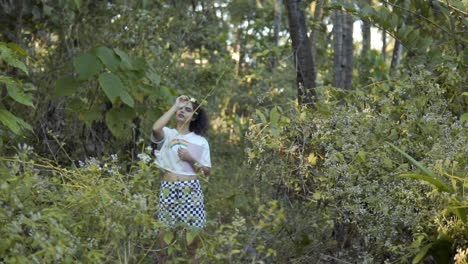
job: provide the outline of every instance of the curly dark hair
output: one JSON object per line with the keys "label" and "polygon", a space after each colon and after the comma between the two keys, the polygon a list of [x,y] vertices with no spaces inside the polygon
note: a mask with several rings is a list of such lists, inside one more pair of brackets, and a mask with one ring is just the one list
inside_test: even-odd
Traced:
{"label": "curly dark hair", "polygon": [[194,111],[194,116],[195,118],[191,121],[189,126],[189,130],[199,135],[205,136],[209,128],[209,121],[208,116],[206,112],[203,108],[201,108],[199,103],[197,101],[193,102],[192,101],[192,106],[195,112]]}

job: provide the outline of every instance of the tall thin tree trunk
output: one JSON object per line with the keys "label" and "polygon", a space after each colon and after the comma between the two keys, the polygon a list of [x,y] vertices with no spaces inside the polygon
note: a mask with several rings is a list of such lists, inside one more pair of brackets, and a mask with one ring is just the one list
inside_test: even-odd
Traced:
{"label": "tall thin tree trunk", "polygon": [[300,8],[305,4],[300,0],[286,0],[286,6],[288,14],[289,28],[293,48],[295,56],[296,71],[297,75],[298,97],[299,104],[309,107],[314,107],[314,100],[316,95],[315,86],[315,68],[305,23],[305,17],[304,10]]}
{"label": "tall thin tree trunk", "polygon": [[[394,76],[400,64],[402,51],[403,47],[399,39],[395,39],[394,50],[393,48],[392,58],[389,75]],[[409,0],[404,0],[404,5],[405,9],[404,18],[403,20],[406,21],[407,13],[409,12],[405,11],[409,9]]]}
{"label": "tall thin tree trunk", "polygon": [[334,10],[332,15],[333,25],[333,39],[334,61],[334,87],[344,87],[344,79],[343,72],[344,74],[343,63],[343,50],[342,52],[343,46],[343,12],[340,10]]}
{"label": "tall thin tree trunk", "polygon": [[386,56],[387,58],[386,54],[387,44],[386,33],[384,29],[382,32],[382,51],[381,49],[382,56],[384,61],[386,61]]}
{"label": "tall thin tree trunk", "polygon": [[[362,34],[362,42],[361,57],[365,57],[371,47],[371,25],[369,20],[367,19],[366,19],[362,21],[363,23],[361,28]],[[365,4],[360,7],[362,8],[367,5],[371,5],[371,0],[367,0]]]}
{"label": "tall thin tree trunk", "polygon": [[312,29],[310,35],[310,41],[312,56],[315,63],[316,61],[316,52],[317,48],[318,34],[320,27],[321,16],[322,12],[321,13],[324,0],[316,0],[313,20],[313,24]]}
{"label": "tall thin tree trunk", "polygon": [[[382,29],[382,49],[381,51],[384,62],[386,61],[386,56],[387,58],[386,54],[387,44],[386,33],[385,29]],[[385,8],[387,5],[387,4],[384,0],[383,4]]]}
{"label": "tall thin tree trunk", "polygon": [[237,77],[238,76],[240,72],[241,65],[241,61],[242,43],[241,39],[242,37],[242,30],[238,25],[237,28],[235,31],[233,42],[232,46],[233,50],[238,57],[236,61],[235,69],[235,73]]}
{"label": "tall thin tree trunk", "polygon": [[353,39],[353,26],[354,20],[351,14],[345,14],[344,18],[343,31],[343,47],[344,57],[343,55],[344,61],[344,89],[350,89],[352,86],[353,57],[354,50]]}
{"label": "tall thin tree trunk", "polygon": [[341,10],[334,10],[333,17],[334,59],[334,86],[346,89],[350,89],[352,86],[353,54],[354,49],[352,33],[353,35],[353,17]]}
{"label": "tall thin tree trunk", "polygon": [[[282,8],[281,9],[283,2],[282,0],[276,0],[275,5],[275,11],[274,30],[274,43],[275,47],[278,47],[279,43],[279,34],[281,26]],[[272,65],[273,70],[277,68],[278,64],[278,58],[276,53],[274,56],[274,57]]]}

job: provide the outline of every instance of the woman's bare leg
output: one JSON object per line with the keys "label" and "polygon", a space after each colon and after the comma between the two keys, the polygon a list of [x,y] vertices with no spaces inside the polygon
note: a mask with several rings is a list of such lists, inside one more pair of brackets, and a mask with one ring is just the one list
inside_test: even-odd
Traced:
{"label": "woman's bare leg", "polygon": [[189,245],[187,245],[188,250],[188,254],[191,260],[191,262],[189,263],[195,264],[202,263],[199,261],[201,260],[196,257],[196,253],[201,244],[201,239],[198,234]]}
{"label": "woman's bare leg", "polygon": [[[160,230],[157,238],[157,242],[159,247],[158,257],[158,261],[157,263],[165,264],[167,262],[168,258],[168,250],[169,244],[167,244],[164,238],[166,233],[167,232],[173,232],[172,230],[166,231],[167,230],[161,229]],[[175,237],[174,234],[171,242],[170,240],[170,244],[171,243],[174,241]]]}

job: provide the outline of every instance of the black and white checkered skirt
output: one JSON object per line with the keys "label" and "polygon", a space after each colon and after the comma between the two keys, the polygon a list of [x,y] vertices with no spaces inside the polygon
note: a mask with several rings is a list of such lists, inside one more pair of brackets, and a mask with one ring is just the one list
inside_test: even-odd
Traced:
{"label": "black and white checkered skirt", "polygon": [[199,180],[195,179],[196,180],[184,181],[178,181],[172,182],[162,181],[159,196],[160,201],[158,215],[159,220],[165,223],[171,228],[180,223],[191,227],[204,228],[206,224],[206,220],[203,195]]}

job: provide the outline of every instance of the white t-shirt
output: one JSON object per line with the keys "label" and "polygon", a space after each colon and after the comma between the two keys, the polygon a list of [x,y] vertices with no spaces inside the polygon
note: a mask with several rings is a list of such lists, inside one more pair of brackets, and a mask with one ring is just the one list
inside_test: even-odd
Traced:
{"label": "white t-shirt", "polygon": [[151,141],[158,145],[159,150],[155,150],[154,155],[155,153],[156,158],[155,162],[157,165],[165,170],[178,174],[185,175],[197,175],[190,163],[180,159],[178,155],[178,149],[183,148],[187,149],[192,157],[202,166],[211,168],[210,149],[207,140],[203,137],[192,132],[184,135],[180,134],[176,129],[165,127],[163,128],[164,136],[163,140],[157,142],[151,132]]}

